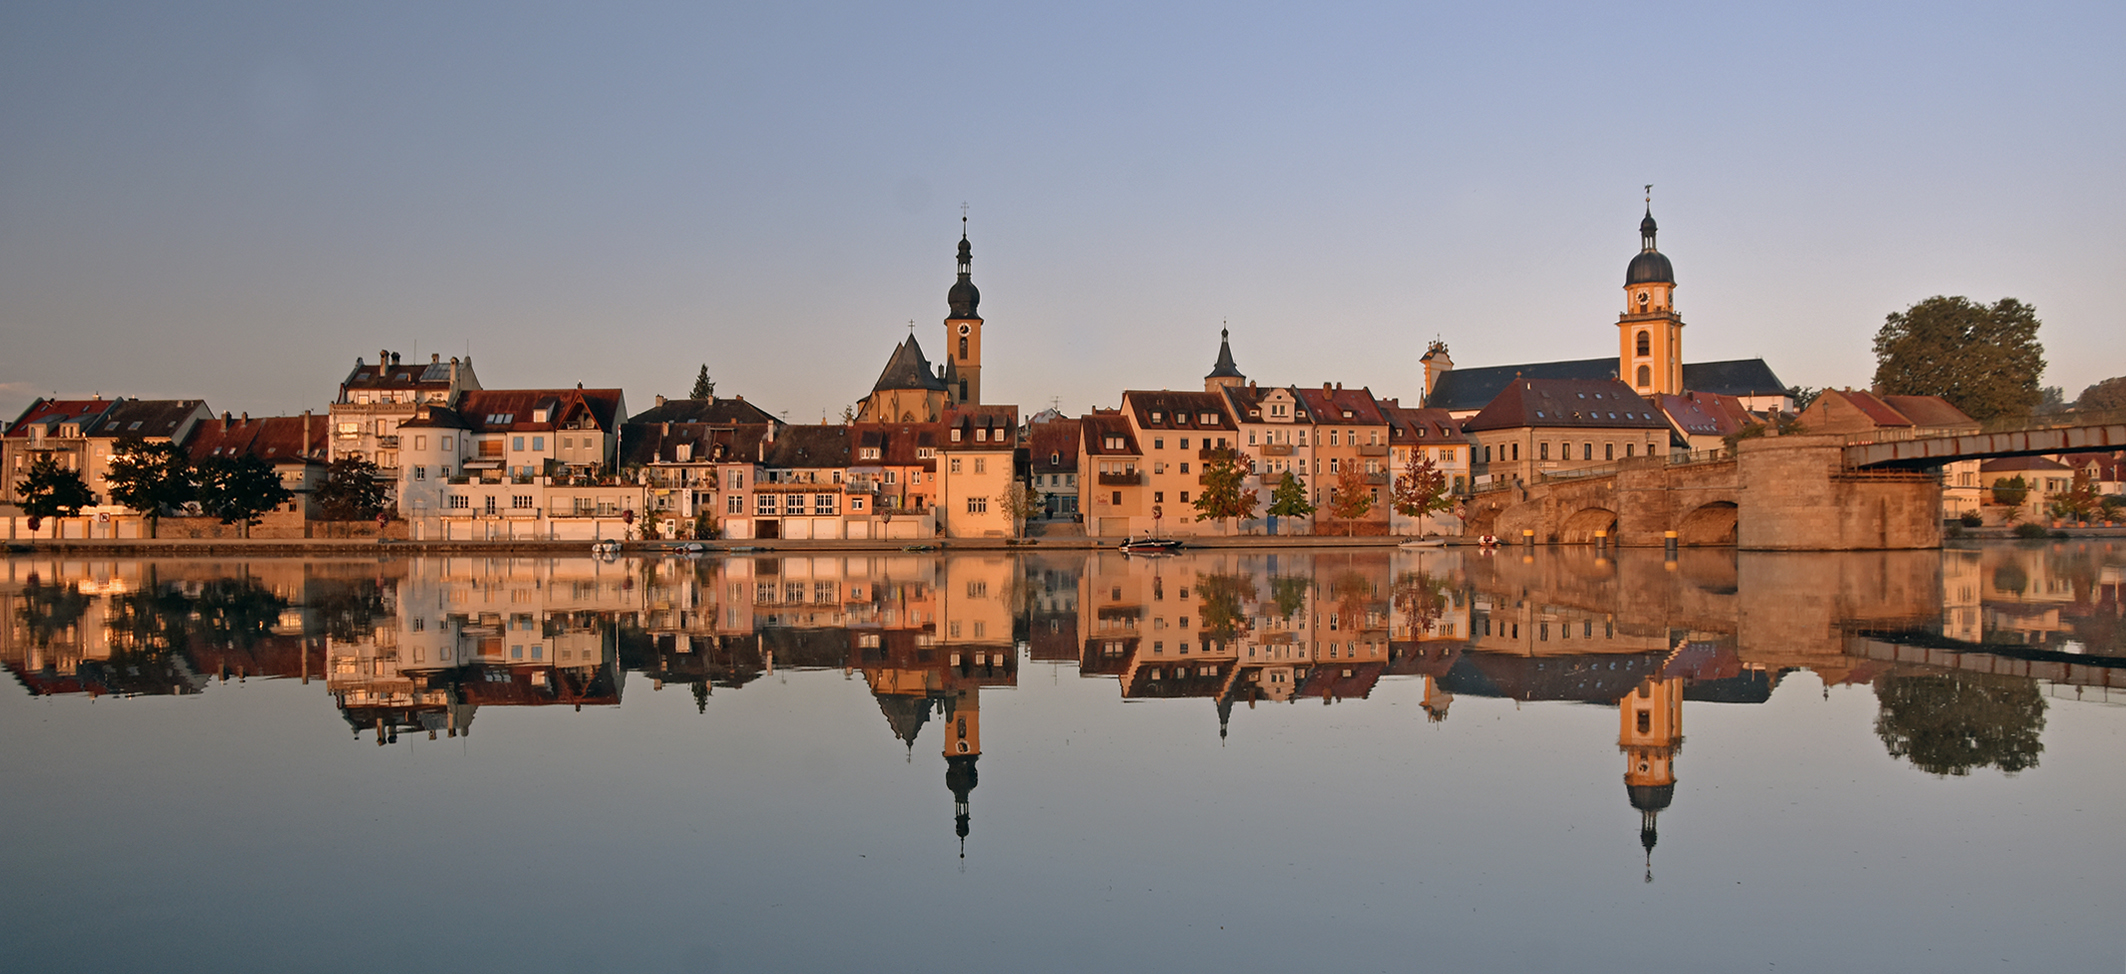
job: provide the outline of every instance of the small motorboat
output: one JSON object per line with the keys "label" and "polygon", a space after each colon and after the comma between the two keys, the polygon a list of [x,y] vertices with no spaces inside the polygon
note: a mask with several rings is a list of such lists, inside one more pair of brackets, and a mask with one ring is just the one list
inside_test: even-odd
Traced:
{"label": "small motorboat", "polygon": [[1404,548],[1435,548],[1444,547],[1446,543],[1444,539],[1436,538],[1407,539],[1398,546]]}
{"label": "small motorboat", "polygon": [[1141,537],[1130,537],[1119,544],[1119,549],[1126,554],[1170,553],[1182,548],[1182,541],[1172,538],[1155,538],[1148,533]]}

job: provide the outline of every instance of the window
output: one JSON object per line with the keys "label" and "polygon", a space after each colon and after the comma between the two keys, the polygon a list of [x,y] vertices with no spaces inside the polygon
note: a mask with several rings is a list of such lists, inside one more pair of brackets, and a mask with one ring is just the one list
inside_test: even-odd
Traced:
{"label": "window", "polygon": [[417,435],[413,437],[414,445],[414,449],[419,450],[424,450],[427,448],[425,435]]}
{"label": "window", "polygon": [[1179,438],[1179,449],[1186,450],[1190,448],[1190,440],[1186,437]]}
{"label": "window", "polygon": [[1519,458],[1518,443],[1510,444],[1511,448],[1511,461],[1518,461]]}
{"label": "window", "polygon": [[1625,456],[1628,458],[1635,455],[1635,444],[1626,444]]}
{"label": "window", "polygon": [[778,512],[778,507],[776,495],[763,493],[756,495],[756,505],[755,512],[757,516],[775,516]]}
{"label": "window", "polygon": [[1340,472],[1340,458],[1333,457],[1329,459],[1329,472],[1333,474]]}
{"label": "window", "polygon": [[415,465],[411,467],[413,480],[425,480],[426,476],[426,467],[423,465]]}
{"label": "window", "polygon": [[1604,457],[1605,461],[1610,461],[1615,459],[1615,443],[1604,443]]}
{"label": "window", "polygon": [[817,515],[831,515],[835,513],[835,495],[823,493],[814,495],[813,500],[813,513]]}
{"label": "window", "polygon": [[[1642,330],[1637,333],[1635,354],[1641,356],[1650,355],[1650,332]],[[1642,367],[1641,376],[1645,375],[1644,367]],[[1640,384],[1645,384],[1643,377]]]}
{"label": "window", "polygon": [[742,515],[744,511],[744,496],[737,494],[731,494],[726,497],[726,513],[732,515]]}
{"label": "window", "polygon": [[1179,502],[1185,504],[1190,502],[1189,491],[1181,491],[1179,494]]}
{"label": "window", "polygon": [[511,438],[511,450],[522,452],[525,448],[525,438],[522,436],[516,436]]}
{"label": "window", "polygon": [[1152,411],[1150,414],[1150,421],[1153,423],[1157,423],[1162,422],[1163,413],[1159,411]]}
{"label": "window", "polygon": [[1112,504],[1118,506],[1122,504],[1122,492],[1118,490],[1112,492]]}
{"label": "window", "polygon": [[961,429],[955,428],[950,431],[950,439],[955,442],[961,441]]}
{"label": "window", "polygon": [[533,497],[529,495],[512,495],[512,509],[519,510],[530,510],[533,506]]}
{"label": "window", "polygon": [[1153,443],[1154,449],[1159,450],[1165,449],[1165,439],[1162,437],[1155,437]]}
{"label": "window", "polygon": [[1332,428],[1329,432],[1329,444],[1333,446],[1339,444],[1339,431]]}
{"label": "window", "polygon": [[456,494],[447,496],[447,505],[448,509],[461,510],[469,509],[469,499],[466,495]]}
{"label": "window", "polygon": [[1155,503],[1163,503],[1163,491],[1155,491],[1154,494],[1153,499]]}
{"label": "window", "polygon": [[493,495],[487,495],[484,499],[484,513],[490,515],[496,514],[498,509],[497,498]]}
{"label": "window", "polygon": [[1582,460],[1592,460],[1593,446],[1591,442],[1583,443]]}
{"label": "window", "polygon": [[961,458],[955,457],[949,460],[949,471],[953,473],[960,473],[962,468],[961,463]]}
{"label": "window", "polygon": [[1648,366],[1644,365],[1640,365],[1637,370],[1637,385],[1641,387],[1646,387],[1650,385],[1650,370]]}
{"label": "window", "polygon": [[969,338],[964,336],[958,339],[958,357],[962,360],[966,360],[969,356]]}
{"label": "window", "polygon": [[1539,459],[1546,461],[1550,459],[1550,446],[1548,442],[1539,443]]}
{"label": "window", "polygon": [[974,459],[974,472],[978,474],[982,473],[986,473],[986,458],[978,457]]}
{"label": "window", "polygon": [[1182,461],[1179,466],[1179,473],[1186,474],[1190,472],[1190,466],[1188,461]]}
{"label": "window", "polygon": [[976,496],[967,498],[967,513],[972,514],[985,514],[988,508],[987,503],[988,499],[985,497]]}
{"label": "window", "polygon": [[897,471],[891,470],[884,471],[884,484],[893,485],[897,483]]}
{"label": "window", "polygon": [[1483,449],[1483,454],[1484,462],[1488,463],[1492,462],[1492,458],[1493,448],[1487,444]]}
{"label": "window", "polygon": [[865,509],[864,497],[860,496],[852,496],[849,502],[849,506],[851,511],[859,512]]}

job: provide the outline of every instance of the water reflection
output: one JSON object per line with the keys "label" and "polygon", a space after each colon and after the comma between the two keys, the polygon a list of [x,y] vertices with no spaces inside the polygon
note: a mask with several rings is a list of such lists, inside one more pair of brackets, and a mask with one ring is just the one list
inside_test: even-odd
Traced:
{"label": "water reflection", "polygon": [[900,552],[650,560],[420,558],[385,561],[223,561],[8,559],[0,586],[0,660],[31,695],[161,695],[205,693],[218,681],[276,678],[318,682],[355,737],[379,744],[469,735],[482,707],[618,707],[630,673],[655,691],[683,687],[699,711],[777,671],[829,669],[860,677],[910,762],[927,733],[935,742],[963,851],[973,820],[984,689],[1016,687],[1027,664],[1113,683],[1120,699],[1201,707],[1205,728],[1227,739],[1253,709],[1281,704],[1351,705],[1388,680],[1420,680],[1427,719],[1448,721],[1457,696],[1615,707],[1626,800],[1638,812],[1650,871],[1659,815],[1675,802],[1686,705],[1764,704],[1797,669],[1833,684],[1871,684],[1880,704],[1874,730],[1890,755],[1929,775],[2025,771],[2041,761],[2048,694],[2112,700],[2126,678],[2119,589],[2126,548],[2080,544],[1923,552],[1822,555],[1690,551],[1671,563],[1652,553],[1408,551],[1217,552],[1149,559],[1085,552],[932,555]]}

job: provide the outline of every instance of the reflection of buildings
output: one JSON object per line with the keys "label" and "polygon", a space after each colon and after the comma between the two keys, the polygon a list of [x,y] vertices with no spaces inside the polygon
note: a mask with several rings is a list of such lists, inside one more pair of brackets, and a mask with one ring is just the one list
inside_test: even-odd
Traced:
{"label": "reflection of buildings", "polygon": [[1642,813],[1641,842],[1647,856],[1646,881],[1652,882],[1650,857],[1657,840],[1656,817],[1672,803],[1675,786],[1673,760],[1682,746],[1681,722],[1683,678],[1642,681],[1635,691],[1619,701],[1621,727],[1618,745],[1627,758],[1625,781],[1631,805]]}

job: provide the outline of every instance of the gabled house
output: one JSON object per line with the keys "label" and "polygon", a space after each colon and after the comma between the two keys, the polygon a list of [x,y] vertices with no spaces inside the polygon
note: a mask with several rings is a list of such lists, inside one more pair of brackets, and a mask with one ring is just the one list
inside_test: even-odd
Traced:
{"label": "gabled house", "polygon": [[963,404],[946,408],[940,423],[943,435],[938,447],[939,471],[936,509],[939,535],[950,538],[1015,537],[1020,533],[1021,521],[1009,508],[1010,490],[1020,480],[1017,460],[1020,448],[1017,406]]}
{"label": "gabled house", "polygon": [[[330,434],[328,419],[306,411],[297,416],[256,417],[228,415],[198,423],[185,445],[195,467],[217,457],[255,457],[271,465],[293,498],[277,516],[269,516],[252,536],[269,537],[275,521],[308,521],[316,516],[311,492],[323,482],[329,462]],[[295,524],[296,536],[300,536],[300,524]]]}
{"label": "gabled house", "polygon": [[1618,380],[1516,379],[1478,414],[1463,423],[1478,452],[1475,482],[1533,481],[1543,474],[1610,463],[1637,457],[1666,456],[1673,435],[1668,422],[1653,404]]}
{"label": "gabled house", "polygon": [[13,505],[18,503],[18,484],[39,461],[49,458],[61,469],[86,474],[88,467],[88,441],[84,431],[96,426],[117,402],[95,397],[81,400],[35,399],[15,421],[0,432],[0,504]]}
{"label": "gabled house", "polygon": [[376,363],[368,363],[358,356],[328,409],[332,432],[331,460],[357,456],[378,465],[380,479],[397,482],[401,463],[398,426],[416,417],[421,406],[454,407],[462,393],[481,389],[469,358],[445,360],[433,354],[429,363],[404,364],[398,354],[384,350]]}
{"label": "gabled house", "polygon": [[[1840,434],[1857,437],[1906,438],[1979,432],[1982,425],[1939,396],[1879,395],[1868,391],[1825,389],[1796,419],[1807,433]],[[1943,470],[1942,518],[1954,518],[1979,511],[1988,498],[1982,495],[1987,483],[1980,462],[1968,460],[1948,464]]]}
{"label": "gabled house", "polygon": [[1028,455],[1032,485],[1041,494],[1042,516],[1051,519],[1077,517],[1079,494],[1078,471],[1082,425],[1079,420],[1057,417],[1031,422],[1028,426]]}
{"label": "gabled house", "polygon": [[1314,451],[1310,502],[1316,505],[1315,518],[1317,526],[1332,518],[1331,499],[1347,471],[1358,470],[1372,503],[1358,523],[1380,525],[1384,529],[1389,520],[1392,477],[1388,470],[1391,440],[1389,423],[1369,389],[1345,389],[1339,384],[1325,383],[1321,388],[1294,387],[1292,391],[1299,400],[1304,413],[1314,426]]}
{"label": "gabled house", "polygon": [[1147,478],[1142,469],[1145,459],[1130,421],[1118,410],[1095,410],[1081,418],[1080,509],[1084,514],[1087,535],[1098,537],[1124,537],[1137,532],[1139,523],[1149,529],[1151,504]]}
{"label": "gabled house", "polygon": [[413,417],[398,424],[398,511],[411,522],[415,539],[598,538],[624,535],[633,516],[644,510],[645,488],[622,481],[614,472],[625,405],[621,389],[475,390],[461,393],[455,408],[421,403]]}

